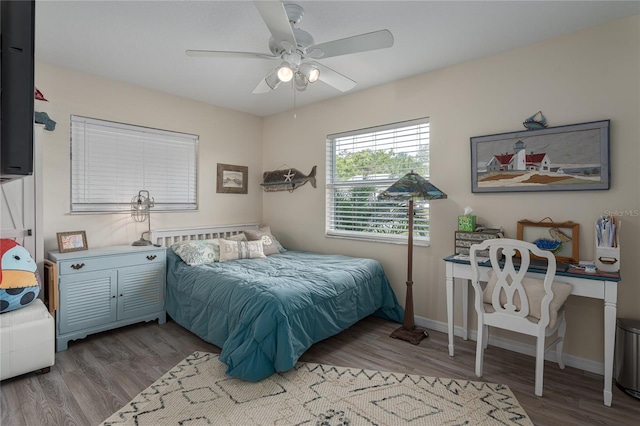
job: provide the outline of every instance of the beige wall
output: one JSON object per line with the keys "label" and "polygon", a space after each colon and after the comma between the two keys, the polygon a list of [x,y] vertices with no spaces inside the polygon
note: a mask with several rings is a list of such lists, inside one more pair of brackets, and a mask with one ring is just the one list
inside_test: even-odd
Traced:
{"label": "beige wall", "polygon": [[[607,210],[625,212],[621,237],[623,280],[619,287],[618,316],[640,319],[640,16],[630,18],[545,42],[344,96],[297,110],[297,118],[290,112],[266,118],[264,124],[263,169],[271,170],[285,164],[306,173],[318,164],[318,188],[314,189],[308,184],[292,192],[263,193],[263,219],[286,246],[375,258],[381,261],[399,298],[404,301],[406,273],[406,246],[333,239],[324,237],[325,191],[325,136],[329,134],[427,116],[431,123],[431,181],[448,194],[449,199],[432,202],[432,239],[430,247],[416,247],[414,254],[414,302],[416,315],[444,323],[446,317],[443,257],[452,254],[457,218],[465,206],[472,206],[479,222],[492,227],[503,226],[508,237],[516,237],[516,222],[521,219],[540,220],[548,216],[555,221],[573,221],[580,224],[580,258],[593,259],[593,222]],[[475,194],[470,191],[470,137],[525,129],[521,125],[523,119],[541,109],[552,126],[611,119],[611,190],[593,191]],[[572,297],[567,302],[568,331],[564,352],[600,363],[603,358],[603,301]]]}
{"label": "beige wall", "polygon": [[[54,132],[45,131],[43,136],[44,222],[45,250],[57,249],[56,232],[79,230],[86,230],[89,247],[123,244],[129,244],[138,238],[148,225],[135,223],[129,214],[109,214],[87,215],[70,214],[70,181],[69,142],[70,118],[72,114],[143,126],[199,135],[199,168],[198,181],[199,211],[188,213],[151,213],[151,228],[183,227],[203,225],[259,222],[262,214],[262,203],[259,184],[262,171],[261,118],[186,99],[56,67],[37,61],[35,73],[36,86],[42,91],[50,102],[36,102],[35,111],[44,111],[58,123]],[[216,193],[217,163],[249,166],[248,195]]]}

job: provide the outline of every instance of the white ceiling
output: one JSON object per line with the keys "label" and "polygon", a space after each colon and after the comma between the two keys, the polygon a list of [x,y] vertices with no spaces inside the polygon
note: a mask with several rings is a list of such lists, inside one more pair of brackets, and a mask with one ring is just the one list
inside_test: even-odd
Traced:
{"label": "white ceiling", "polygon": [[[265,117],[293,108],[292,86],[283,85],[267,94],[252,94],[253,87],[278,63],[264,59],[196,58],[185,56],[185,49],[248,51],[270,53],[267,44],[270,34],[253,4],[247,1],[59,1],[38,0],[36,8],[36,60]],[[311,33],[318,43],[387,28],[394,34],[395,42],[392,48],[325,59],[319,61],[358,82],[352,92],[515,48],[640,13],[640,1],[297,1],[306,9],[299,28]],[[336,89],[319,82],[296,94],[296,105],[300,106],[343,95]]]}

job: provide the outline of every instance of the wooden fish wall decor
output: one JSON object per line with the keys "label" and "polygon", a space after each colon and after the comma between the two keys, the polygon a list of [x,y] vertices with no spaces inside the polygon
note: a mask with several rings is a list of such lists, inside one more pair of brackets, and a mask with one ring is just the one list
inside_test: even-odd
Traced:
{"label": "wooden fish wall decor", "polygon": [[303,185],[307,182],[310,182],[313,187],[316,188],[316,166],[313,166],[311,172],[307,175],[294,168],[263,172],[263,183],[261,183],[265,192],[286,191],[292,192],[297,188]]}

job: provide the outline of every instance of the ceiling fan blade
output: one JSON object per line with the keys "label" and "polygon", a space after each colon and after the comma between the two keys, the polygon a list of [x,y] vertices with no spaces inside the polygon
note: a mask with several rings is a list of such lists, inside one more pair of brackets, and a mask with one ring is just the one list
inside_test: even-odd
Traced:
{"label": "ceiling fan blade", "polygon": [[232,58],[251,58],[274,59],[278,59],[280,58],[270,54],[266,54],[255,52],[247,52],[225,51],[197,50],[186,50],[185,52],[187,56],[196,57],[221,57]]}
{"label": "ceiling fan blade", "polygon": [[355,87],[357,83],[349,78],[326,66],[316,62],[309,62],[320,70],[319,80],[341,91],[345,92]]}
{"label": "ceiling fan blade", "polygon": [[272,90],[267,84],[265,80],[266,79],[261,79],[260,81],[252,93],[257,94],[266,93]]}
{"label": "ceiling fan blade", "polygon": [[393,46],[394,42],[394,38],[391,32],[385,29],[373,32],[345,38],[332,41],[311,46],[307,48],[307,56],[318,59],[338,56],[342,55],[386,48]]}
{"label": "ceiling fan blade", "polygon": [[297,44],[284,4],[279,1],[254,1],[254,4],[268,28],[272,35],[274,40],[278,43],[285,42],[294,48]]}

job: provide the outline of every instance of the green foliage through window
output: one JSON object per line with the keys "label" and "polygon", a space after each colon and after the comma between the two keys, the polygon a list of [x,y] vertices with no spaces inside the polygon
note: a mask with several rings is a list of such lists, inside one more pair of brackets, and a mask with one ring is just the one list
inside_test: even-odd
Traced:
{"label": "green foliage through window", "polygon": [[[426,178],[429,176],[429,127],[428,118],[407,122],[339,135],[329,136],[327,146],[327,234],[372,239],[395,239],[406,238],[408,223],[406,204],[379,199],[377,195],[405,174],[412,170]],[[429,236],[429,214],[428,205],[417,204],[414,219],[414,238],[427,240]]]}

